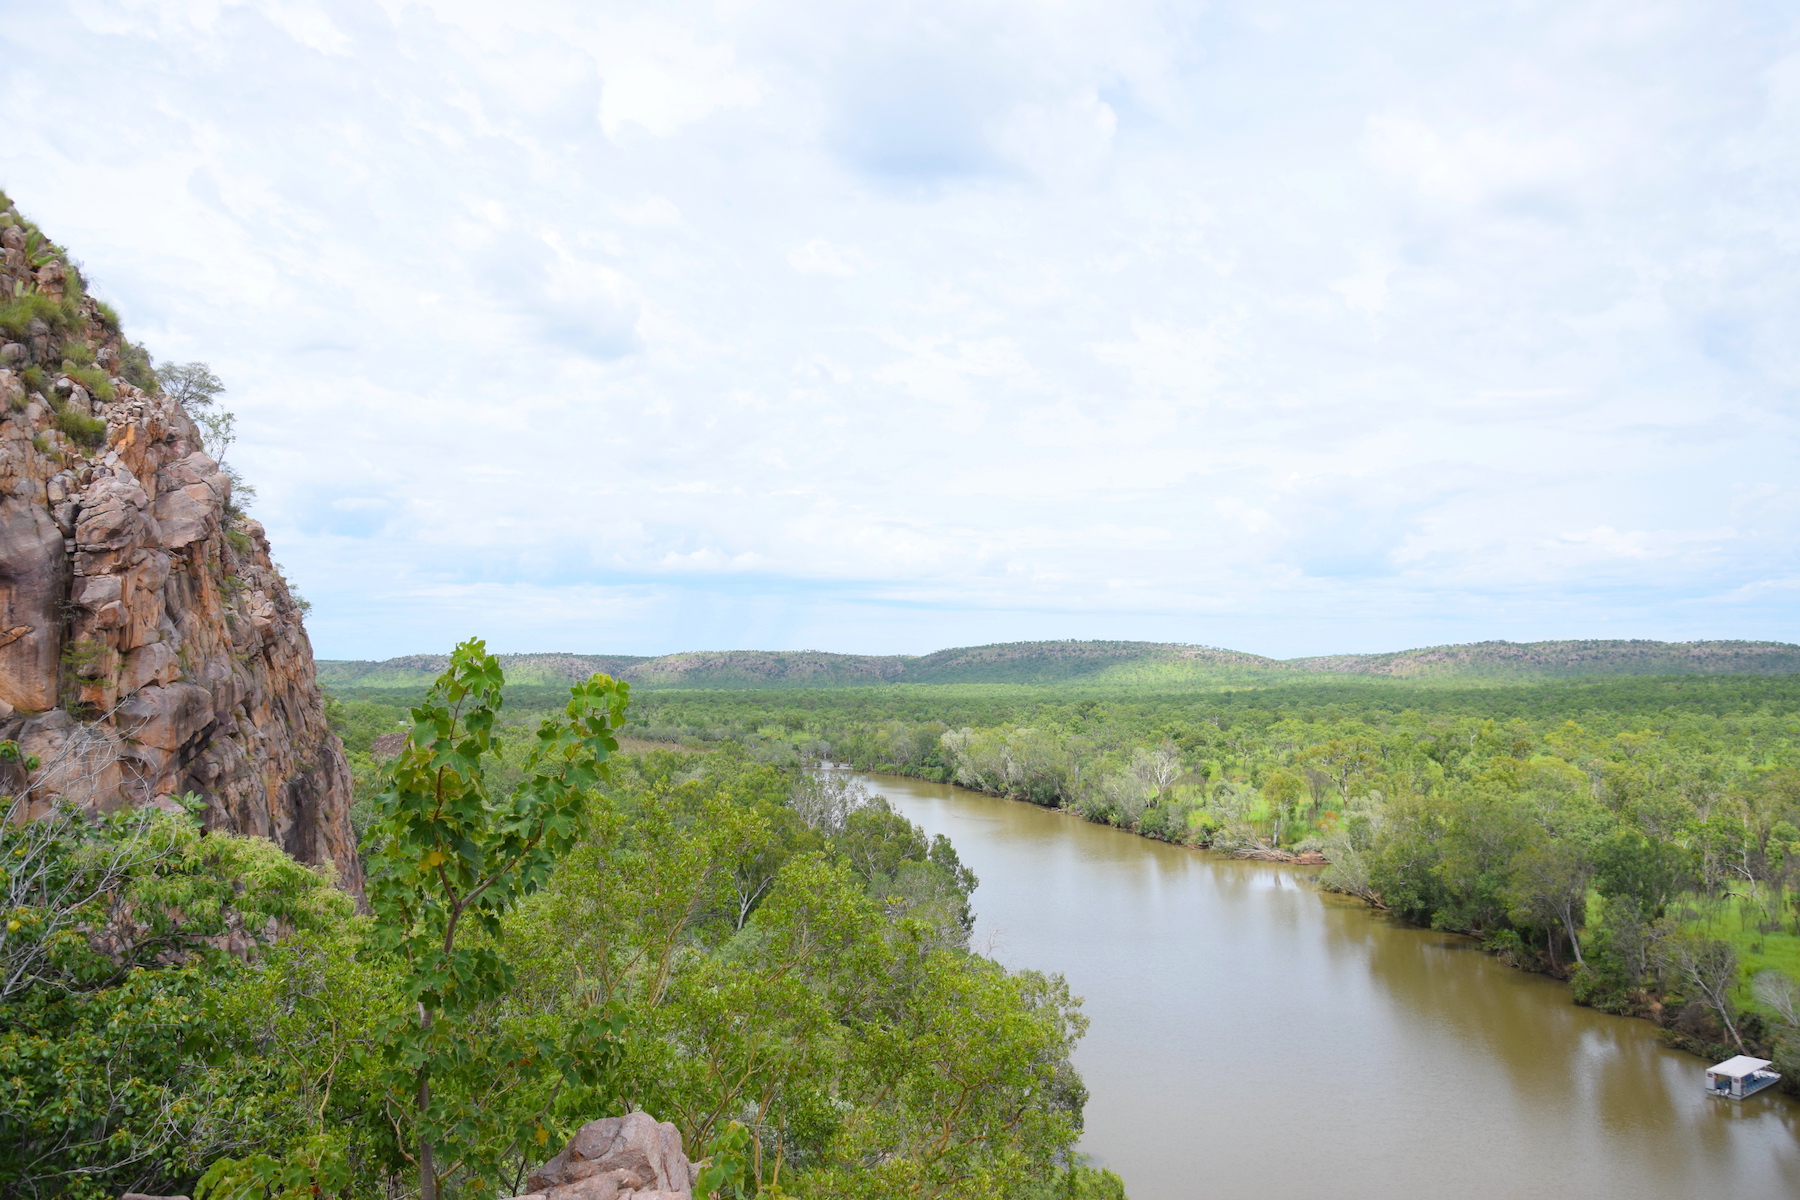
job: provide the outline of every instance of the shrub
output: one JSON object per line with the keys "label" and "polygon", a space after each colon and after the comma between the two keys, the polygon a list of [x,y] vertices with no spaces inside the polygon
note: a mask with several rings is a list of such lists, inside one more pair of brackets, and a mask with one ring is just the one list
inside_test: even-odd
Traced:
{"label": "shrub", "polygon": [[95,678],[100,675],[110,653],[108,647],[103,643],[88,639],[69,642],[62,652],[62,660],[78,677]]}
{"label": "shrub", "polygon": [[90,394],[104,401],[110,401],[115,397],[115,391],[111,379],[102,368],[86,366],[69,369],[64,373],[88,390]]}
{"label": "shrub", "polygon": [[37,292],[28,292],[17,297],[4,305],[0,305],[0,329],[16,339],[22,339],[28,336],[28,327],[32,320],[42,320],[54,330],[62,328],[67,325],[67,315],[59,305],[49,297]]}
{"label": "shrub", "polygon": [[58,405],[54,420],[54,427],[81,445],[90,449],[97,448],[105,442],[106,422],[82,412],[72,405]]}
{"label": "shrub", "polygon": [[121,374],[126,380],[147,393],[158,394],[161,389],[150,354],[140,343],[125,342],[121,348]]}
{"label": "shrub", "polygon": [[72,326],[85,324],[85,314],[81,311],[82,303],[86,296],[86,280],[78,264],[64,256],[63,260],[65,271],[62,305]]}

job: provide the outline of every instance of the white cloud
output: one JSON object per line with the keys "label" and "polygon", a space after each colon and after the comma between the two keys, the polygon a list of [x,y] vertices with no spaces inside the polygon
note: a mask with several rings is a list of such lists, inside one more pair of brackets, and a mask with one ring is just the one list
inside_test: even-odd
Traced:
{"label": "white cloud", "polygon": [[821,238],[814,238],[789,253],[787,260],[794,270],[803,274],[824,275],[846,277],[856,275],[867,269],[868,263],[865,257],[856,250],[836,247]]}
{"label": "white cloud", "polygon": [[1800,637],[1787,588],[1800,522],[1794,494],[1800,234],[1791,199],[1800,180],[1799,16],[1733,24],[1696,0],[1462,12],[1423,0],[1354,11],[1320,2],[1081,0],[1040,8],[983,0],[828,6],[777,0],[719,5],[447,0],[202,2],[51,0],[13,10],[0,30],[0,118],[9,132],[6,186],[86,267],[158,356],[210,361],[230,382],[261,516],[314,609],[321,654],[431,650],[473,630],[511,648],[649,650],[753,644],[908,650],[1025,636],[1153,636],[1291,652],[1582,631]]}
{"label": "white cloud", "polygon": [[603,69],[605,80],[599,119],[608,136],[616,139],[627,125],[635,125],[658,137],[666,137],[722,108],[753,105],[759,101],[764,89],[755,75],[736,69],[732,52],[726,47],[700,45],[679,37],[670,37],[646,57],[607,56],[612,60]]}

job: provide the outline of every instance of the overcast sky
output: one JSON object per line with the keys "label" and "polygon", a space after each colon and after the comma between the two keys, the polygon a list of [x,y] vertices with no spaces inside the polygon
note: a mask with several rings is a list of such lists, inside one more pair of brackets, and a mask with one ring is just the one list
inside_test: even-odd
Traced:
{"label": "overcast sky", "polygon": [[158,359],[207,360],[227,381],[243,434],[230,456],[261,491],[252,508],[312,611],[320,657],[389,657],[481,634],[497,649],[653,653],[702,648],[813,648],[886,653],[1041,637],[1119,637],[1206,643],[1287,656],[1495,637],[1800,638],[1800,5],[1709,0],[1150,3],[1130,0],[653,3],[0,0],[0,187],[74,254]]}

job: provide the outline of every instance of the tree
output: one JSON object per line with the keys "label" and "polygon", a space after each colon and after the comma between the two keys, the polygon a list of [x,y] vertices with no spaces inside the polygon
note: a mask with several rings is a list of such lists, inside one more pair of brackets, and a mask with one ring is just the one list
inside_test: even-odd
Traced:
{"label": "tree", "polygon": [[1665,974],[1672,977],[1677,986],[1687,991],[1704,1006],[1717,1014],[1737,1048],[1742,1052],[1744,1045],[1731,1014],[1730,992],[1737,980],[1738,964],[1736,953],[1730,944],[1692,930],[1676,928],[1668,931],[1658,942],[1655,952],[1656,961]]}
{"label": "tree", "polygon": [[1306,781],[1294,772],[1284,769],[1278,769],[1266,778],[1260,790],[1274,817],[1273,842],[1280,846],[1283,827],[1297,817],[1300,804],[1308,792]]}
{"label": "tree", "polygon": [[1752,993],[1756,1000],[1774,1012],[1790,1033],[1800,1034],[1800,983],[1777,969],[1765,969],[1757,974],[1752,981]]}
{"label": "tree", "polygon": [[1128,771],[1153,793],[1158,802],[1163,798],[1182,771],[1180,756],[1172,745],[1166,744],[1156,749],[1140,748],[1134,751]]}
{"label": "tree", "polygon": [[1669,842],[1649,838],[1635,830],[1621,830],[1597,846],[1595,854],[1595,885],[1601,895],[1608,898],[1627,897],[1634,899],[1648,918],[1659,918],[1669,901],[1694,882],[1692,857],[1680,847]]}
{"label": "tree", "polygon": [[[404,994],[413,1012],[386,1029],[390,1089],[410,1097],[393,1105],[411,1121],[422,1200],[436,1200],[442,1175],[497,1158],[493,1111],[482,1101],[493,1069],[473,1053],[463,1025],[479,1008],[506,993],[512,972],[493,945],[459,937],[468,925],[491,936],[518,900],[544,887],[558,858],[577,843],[591,791],[606,779],[629,698],[628,685],[598,674],[574,688],[562,713],[543,720],[525,757],[522,781],[505,796],[489,786],[488,773],[502,747],[495,731],[505,680],[499,664],[478,639],[456,646],[450,665],[412,716],[408,740],[390,769],[389,785],[375,801],[369,902],[377,917],[376,942],[405,960]],[[579,1022],[561,1048],[540,1046],[539,1066],[554,1065],[571,1077],[590,1067],[604,1029]],[[457,1080],[453,1094],[432,1086],[442,1076]]]}
{"label": "tree", "polygon": [[1784,1074],[1800,1068],[1800,983],[1777,969],[1765,969],[1754,977],[1751,984],[1752,997],[1776,1016],[1777,1037],[1773,1056],[1777,1066]]}
{"label": "tree", "polygon": [[1347,738],[1339,738],[1309,749],[1302,757],[1303,761],[1316,766],[1329,777],[1338,789],[1341,800],[1348,802],[1350,785],[1353,781],[1379,764],[1376,746],[1366,737],[1354,736]]}
{"label": "tree", "polygon": [[1587,892],[1595,867],[1581,849],[1569,841],[1541,834],[1511,860],[1512,879],[1509,891],[1509,915],[1515,922],[1546,929],[1553,936],[1559,931],[1567,936],[1578,965],[1584,963],[1579,931],[1584,922]]}
{"label": "tree", "polygon": [[0,860],[9,865],[10,905],[0,926],[0,959],[10,986],[0,1006],[0,1195],[98,1197],[130,1191],[170,1191],[196,1175],[211,1157],[285,1136],[293,1114],[261,1101],[271,1073],[219,1060],[213,1051],[223,1034],[215,1003],[234,977],[249,972],[277,928],[304,933],[337,926],[351,918],[351,900],[268,841],[205,831],[190,813],[127,809],[97,818],[60,804],[36,820],[26,819],[22,788],[0,820]]}
{"label": "tree", "polygon": [[226,389],[221,379],[203,362],[166,363],[156,368],[155,374],[164,394],[178,402],[193,415],[196,410],[209,408]]}

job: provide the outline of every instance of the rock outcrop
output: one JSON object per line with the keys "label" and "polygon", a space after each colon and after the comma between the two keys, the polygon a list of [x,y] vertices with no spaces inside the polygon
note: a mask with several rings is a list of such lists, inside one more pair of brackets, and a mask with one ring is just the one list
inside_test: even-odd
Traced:
{"label": "rock outcrop", "polygon": [[328,727],[300,607],[271,559],[263,527],[232,504],[232,480],[204,450],[195,422],[176,400],[159,392],[142,349],[123,341],[110,310],[82,294],[79,272],[0,198],[0,560],[0,736],[41,761],[29,782],[29,806],[37,811],[60,795],[95,810],[162,803],[191,791],[206,799],[208,826],[267,837],[304,862],[336,864],[339,883],[358,893],[362,882],[348,819],[352,783],[342,745]]}
{"label": "rock outcrop", "polygon": [[683,1151],[680,1133],[672,1123],[659,1123],[646,1113],[637,1112],[621,1117],[598,1120],[583,1125],[561,1153],[527,1177],[528,1194],[521,1200],[691,1200],[697,1171]]}

